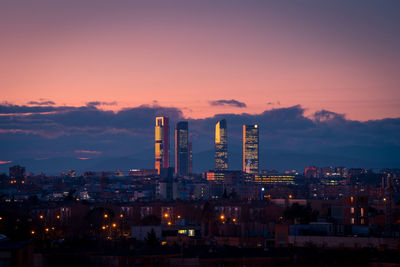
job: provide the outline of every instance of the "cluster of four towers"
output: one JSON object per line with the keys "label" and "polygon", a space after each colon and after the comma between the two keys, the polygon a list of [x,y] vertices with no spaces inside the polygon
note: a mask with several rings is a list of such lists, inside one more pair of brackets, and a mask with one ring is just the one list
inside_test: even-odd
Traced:
{"label": "cluster of four towers", "polygon": [[[184,176],[192,173],[192,143],[189,134],[187,121],[181,121],[176,124],[175,131],[175,173]],[[250,173],[257,173],[259,170],[259,129],[257,124],[253,125],[243,125],[243,172]],[[160,169],[170,167],[169,162],[169,121],[168,117],[163,116],[161,117],[156,117],[155,132],[155,168],[160,175]],[[228,171],[228,138],[227,123],[224,118],[215,125],[215,165],[214,167],[216,171]]]}

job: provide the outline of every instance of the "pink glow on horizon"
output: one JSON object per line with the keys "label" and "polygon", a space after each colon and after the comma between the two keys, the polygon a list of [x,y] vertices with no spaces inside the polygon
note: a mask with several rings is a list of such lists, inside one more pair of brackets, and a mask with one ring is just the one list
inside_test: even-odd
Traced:
{"label": "pink glow on horizon", "polygon": [[75,150],[75,153],[90,154],[102,154],[102,152],[100,151],[82,150]]}
{"label": "pink glow on horizon", "polygon": [[[297,10],[284,6],[263,8],[227,6],[216,6],[214,10],[197,3],[188,6],[162,7],[142,6],[124,10],[116,5],[109,7],[113,12],[97,7],[92,12],[92,6],[75,7],[54,4],[46,6],[31,6],[33,13],[27,8],[8,11],[0,20],[5,27],[0,32],[3,37],[0,53],[0,78],[1,100],[22,105],[41,98],[53,101],[58,105],[84,106],[91,101],[105,102],[98,108],[116,111],[126,108],[149,104],[156,100],[160,106],[180,108],[186,118],[204,118],[220,113],[259,113],[272,108],[288,107],[300,104],[310,113],[323,109],[346,114],[348,119],[366,120],[400,116],[400,77],[397,72],[400,68],[400,56],[386,48],[387,44],[380,41],[378,50],[370,44],[369,33],[364,26],[358,26],[356,34],[347,31],[333,15],[331,20],[313,14],[298,14]],[[209,106],[209,100],[233,99],[246,103],[247,108]],[[341,14],[347,20],[357,26],[357,22],[351,21],[351,15]],[[371,40],[385,40],[378,32]],[[59,19],[56,14],[65,14],[65,20]]]}

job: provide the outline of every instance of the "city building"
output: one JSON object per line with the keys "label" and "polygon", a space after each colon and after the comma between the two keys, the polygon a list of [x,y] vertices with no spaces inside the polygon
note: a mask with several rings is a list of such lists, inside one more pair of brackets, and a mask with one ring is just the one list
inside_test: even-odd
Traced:
{"label": "city building", "polygon": [[155,170],[156,168],[158,174],[160,174],[161,167],[162,168],[168,168],[169,166],[169,121],[168,117],[156,117],[155,134]]}
{"label": "city building", "polygon": [[247,182],[259,184],[273,185],[275,184],[290,185],[294,185],[295,183],[295,178],[296,176],[292,174],[250,174],[246,175],[245,180]]}
{"label": "city building", "polygon": [[189,152],[189,159],[188,170],[189,174],[192,174],[193,172],[193,158],[192,145],[192,141],[191,136],[190,134],[190,138],[188,146]]}
{"label": "city building", "polygon": [[315,166],[307,166],[306,168],[305,166],[304,176],[307,178],[319,178],[320,174],[319,168]]}
{"label": "city building", "polygon": [[215,129],[215,170],[220,171],[227,170],[228,168],[228,161],[227,140],[227,124],[225,119],[223,119],[216,124]]}
{"label": "city building", "polygon": [[25,178],[25,174],[26,170],[25,167],[24,167],[17,165],[16,166],[10,167],[9,170],[9,175],[10,183],[18,183],[16,184],[24,183]]}
{"label": "city building", "polygon": [[257,124],[253,125],[243,125],[243,171],[246,173],[257,173],[259,170],[259,132],[258,125]]}
{"label": "city building", "polygon": [[175,131],[175,173],[181,175],[188,175],[189,171],[189,160],[190,162],[189,153],[189,148],[190,150],[188,138],[189,137],[188,132],[188,122],[186,121],[181,121],[176,124]]}

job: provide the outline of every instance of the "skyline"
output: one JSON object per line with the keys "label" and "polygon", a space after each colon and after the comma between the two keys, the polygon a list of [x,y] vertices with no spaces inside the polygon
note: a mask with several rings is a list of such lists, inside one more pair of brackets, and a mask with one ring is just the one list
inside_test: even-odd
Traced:
{"label": "skyline", "polygon": [[400,81],[396,71],[400,68],[400,38],[398,32],[400,22],[398,1],[387,1],[383,4],[372,1],[337,1],[331,3],[316,1],[288,3],[260,2],[244,3],[237,1],[195,1],[191,2],[171,1],[170,5],[155,0],[144,3],[119,1],[111,3],[107,1],[68,2],[38,1],[24,3],[6,0],[1,3],[0,16],[2,42],[0,72],[1,101],[22,105],[31,102],[53,102],[58,106],[82,106],[89,102],[98,101],[102,109],[117,111],[126,108],[157,104],[161,106],[178,107],[186,118],[207,118],[219,113],[256,114],[275,108],[289,107],[301,104],[310,114],[323,109],[346,115],[348,119],[364,121],[399,117],[400,92],[398,88]]}
{"label": "skyline", "polygon": [[[323,2],[315,0],[304,2],[261,1],[247,2],[233,0],[209,1],[112,1],[100,0],[56,2],[50,0],[18,1],[4,0],[0,5],[0,33],[2,37],[0,71],[0,171],[5,171],[10,164],[20,164],[34,171],[51,171],[68,168],[83,169],[124,169],[141,167],[154,168],[154,117],[169,116],[171,125],[186,120],[191,126],[194,172],[213,169],[215,152],[215,123],[225,118],[229,126],[229,169],[242,169],[241,154],[242,124],[261,124],[260,147],[260,169],[302,168],[308,165],[341,165],[370,168],[399,167],[400,139],[400,77],[397,73],[400,68],[399,1],[387,0],[384,4],[369,0]],[[167,132],[172,139],[174,126]],[[172,153],[175,141],[170,138]]]}
{"label": "skyline", "polygon": [[287,265],[299,266],[320,265],[384,265],[400,263],[400,167],[400,0],[283,1],[279,0],[84,0],[55,1],[51,0],[1,0],[0,5],[0,243],[0,266],[13,264],[31,266],[129,266],[134,265],[153,266]]}
{"label": "skyline", "polygon": [[[144,106],[115,113],[101,110],[92,105],[76,108],[60,108],[41,106],[32,108],[0,105],[0,111],[10,115],[0,117],[2,125],[0,142],[3,148],[0,157],[0,170],[5,172],[10,165],[20,164],[35,172],[42,171],[56,172],[67,169],[86,170],[144,168],[154,168],[154,147],[154,117],[168,115],[172,125],[184,119],[180,109],[155,106]],[[242,169],[241,155],[242,125],[253,123],[262,124],[263,130],[260,134],[260,169],[301,169],[308,165],[361,167],[366,168],[395,168],[400,166],[397,156],[400,150],[400,119],[388,119],[364,122],[347,120],[345,116],[324,110],[316,112],[311,119],[305,115],[305,111],[301,106],[277,109],[255,115],[245,114],[222,114],[205,119],[189,120],[193,142],[193,152],[194,172],[209,170],[214,168],[215,123],[225,118],[231,129],[227,142],[231,144],[228,154],[230,161],[229,169]],[[16,116],[19,111],[31,114]],[[174,135],[172,128],[169,134]],[[175,150],[172,144],[170,150]]]}

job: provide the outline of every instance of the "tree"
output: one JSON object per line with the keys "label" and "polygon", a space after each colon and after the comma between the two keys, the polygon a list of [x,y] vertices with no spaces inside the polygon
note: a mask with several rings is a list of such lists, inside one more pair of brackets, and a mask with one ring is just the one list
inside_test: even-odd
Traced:
{"label": "tree", "polygon": [[224,193],[223,191],[222,199],[228,199],[228,196],[226,188],[224,188]]}
{"label": "tree", "polygon": [[144,238],[145,241],[147,246],[152,247],[158,247],[160,245],[160,241],[157,237],[155,232],[153,228],[152,228],[150,232],[147,233],[147,237]]}

